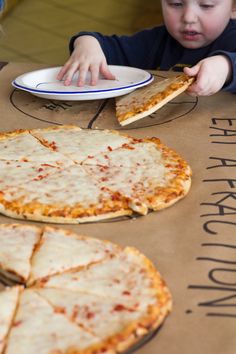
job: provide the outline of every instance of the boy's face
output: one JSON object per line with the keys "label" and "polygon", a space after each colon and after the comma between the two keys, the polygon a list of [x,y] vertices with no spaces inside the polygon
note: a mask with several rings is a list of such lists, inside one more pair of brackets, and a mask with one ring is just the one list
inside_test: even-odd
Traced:
{"label": "boy's face", "polygon": [[162,8],[164,21],[168,31],[183,47],[195,49],[206,46],[215,40],[224,30],[230,19],[233,5],[233,0],[185,0],[181,1],[177,0],[162,0]]}

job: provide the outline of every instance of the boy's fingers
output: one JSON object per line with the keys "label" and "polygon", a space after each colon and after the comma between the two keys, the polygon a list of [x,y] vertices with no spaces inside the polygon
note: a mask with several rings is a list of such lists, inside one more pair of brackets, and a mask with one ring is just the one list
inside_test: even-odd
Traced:
{"label": "boy's fingers", "polygon": [[101,72],[106,79],[111,80],[115,80],[116,78],[111,72],[106,64],[102,64],[100,69],[101,71]]}
{"label": "boy's fingers", "polygon": [[187,67],[184,68],[184,73],[187,75],[192,76],[196,76],[199,70],[199,65],[196,65],[192,67],[191,68]]}
{"label": "boy's fingers", "polygon": [[79,67],[79,75],[77,83],[77,85],[81,87],[82,85],[83,87],[86,79],[86,77],[88,70],[88,66],[86,65],[82,65],[84,66]]}
{"label": "boy's fingers", "polygon": [[73,77],[75,73],[78,69],[78,63],[73,63],[71,66],[71,64],[66,67],[65,66],[65,70],[63,70],[63,74],[62,79],[64,79],[64,84],[65,86],[69,86],[71,83]]}
{"label": "boy's fingers", "polygon": [[91,80],[90,81],[91,85],[96,85],[98,81],[99,73],[99,65],[94,65],[96,64],[90,66],[91,77]]}
{"label": "boy's fingers", "polygon": [[57,75],[57,80],[60,80],[60,82],[63,78],[68,69],[67,65],[65,64],[60,70],[58,74]]}

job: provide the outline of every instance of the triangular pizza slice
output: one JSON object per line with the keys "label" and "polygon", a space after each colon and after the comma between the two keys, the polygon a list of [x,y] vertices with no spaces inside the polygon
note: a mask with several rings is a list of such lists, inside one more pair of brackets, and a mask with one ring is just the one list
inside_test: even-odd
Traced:
{"label": "triangular pizza slice", "polygon": [[41,229],[35,226],[15,224],[2,224],[0,230],[0,273],[4,277],[13,281],[23,283],[27,281],[30,271],[31,263],[31,259],[34,249],[39,241],[41,234]]}
{"label": "triangular pizza slice", "polygon": [[107,241],[101,241],[97,239],[76,234],[68,230],[54,228],[52,227],[46,227],[44,230],[43,235],[34,253],[32,260],[32,265],[30,277],[28,283],[31,284],[39,279],[80,267],[85,267],[100,261],[111,255],[114,255],[119,249],[119,247],[112,243]]}
{"label": "triangular pizza slice", "polygon": [[161,81],[155,81],[151,84],[142,88],[136,90],[127,95],[116,98],[116,116],[120,124],[124,126],[147,116],[151,114],[182,93],[191,85],[195,78],[183,74],[177,76],[165,79]]}

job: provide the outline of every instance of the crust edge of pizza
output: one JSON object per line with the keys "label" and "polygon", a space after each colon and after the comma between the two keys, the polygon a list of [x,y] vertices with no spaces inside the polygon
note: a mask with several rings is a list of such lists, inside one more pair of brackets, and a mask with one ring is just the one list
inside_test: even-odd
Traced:
{"label": "crust edge of pizza", "polygon": [[103,214],[94,215],[88,216],[73,217],[55,216],[50,216],[44,215],[39,212],[30,213],[26,211],[20,214],[16,211],[9,208],[4,207],[4,204],[0,203],[0,211],[3,215],[7,216],[21,220],[28,220],[44,222],[60,224],[78,224],[90,222],[94,222],[104,220],[116,218],[125,216],[129,216],[133,214],[133,212],[131,209],[127,209],[110,212]]}

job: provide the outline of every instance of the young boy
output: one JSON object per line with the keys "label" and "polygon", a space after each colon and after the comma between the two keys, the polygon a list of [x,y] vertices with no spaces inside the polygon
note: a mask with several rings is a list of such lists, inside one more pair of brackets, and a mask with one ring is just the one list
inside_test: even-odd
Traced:
{"label": "young boy", "polygon": [[64,80],[64,85],[70,85],[74,72],[79,71],[78,86],[83,86],[87,72],[91,71],[91,85],[96,85],[100,72],[107,79],[115,79],[109,69],[107,64],[132,66],[148,70],[168,70],[183,71],[190,76],[195,76],[196,80],[188,89],[189,95],[211,95],[222,89],[232,92],[236,92],[236,20],[231,19],[235,5],[233,0],[161,0],[164,21],[164,25],[142,31],[130,36],[104,36],[99,33],[82,32],[71,38],[70,45],[71,56],[65,64],[58,75],[58,80]]}

